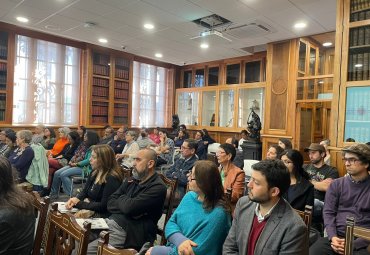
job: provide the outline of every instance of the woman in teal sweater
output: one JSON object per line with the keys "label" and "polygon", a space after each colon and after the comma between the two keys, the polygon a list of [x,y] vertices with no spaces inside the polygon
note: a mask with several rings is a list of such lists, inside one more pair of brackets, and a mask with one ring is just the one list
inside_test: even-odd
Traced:
{"label": "woman in teal sweater", "polygon": [[231,224],[231,210],[230,206],[226,201],[220,175],[217,167],[213,162],[201,160],[195,163],[192,172],[189,176],[189,188],[191,191],[186,194],[165,227],[165,233],[168,240],[167,246],[156,246],[150,249],[146,254],[155,255],[164,255],[191,254],[201,255],[205,254],[210,255],[217,255],[222,254],[222,246],[230,228]]}

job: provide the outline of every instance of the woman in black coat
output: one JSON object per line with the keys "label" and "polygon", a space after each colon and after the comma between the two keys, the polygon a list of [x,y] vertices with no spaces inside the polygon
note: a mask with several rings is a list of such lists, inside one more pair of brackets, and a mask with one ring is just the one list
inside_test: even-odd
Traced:
{"label": "woman in black coat", "polygon": [[291,184],[287,192],[283,196],[290,204],[293,208],[301,211],[305,211],[305,205],[313,206],[314,202],[314,187],[309,180],[309,176],[302,167],[303,163],[303,158],[300,152],[296,150],[287,150],[282,153],[281,160],[283,161],[290,173]]}

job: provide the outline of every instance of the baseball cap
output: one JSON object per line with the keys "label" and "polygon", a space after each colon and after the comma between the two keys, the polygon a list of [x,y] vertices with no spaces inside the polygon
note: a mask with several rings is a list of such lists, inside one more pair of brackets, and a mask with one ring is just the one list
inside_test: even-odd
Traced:
{"label": "baseball cap", "polygon": [[324,146],[317,143],[311,143],[311,145],[303,150],[306,152],[311,151],[315,151],[324,152],[326,151]]}

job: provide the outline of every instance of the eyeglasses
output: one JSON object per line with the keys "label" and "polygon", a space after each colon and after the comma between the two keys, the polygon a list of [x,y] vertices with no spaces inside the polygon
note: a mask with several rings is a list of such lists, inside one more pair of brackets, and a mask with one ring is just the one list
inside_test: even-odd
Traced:
{"label": "eyeglasses", "polygon": [[342,159],[344,163],[348,162],[350,164],[354,164],[358,161],[361,161],[359,159],[355,158],[342,158]]}
{"label": "eyeglasses", "polygon": [[191,149],[188,147],[181,146],[181,147],[182,150]]}
{"label": "eyeglasses", "polygon": [[197,180],[194,178],[190,178],[190,181],[196,180],[195,181]]}
{"label": "eyeglasses", "polygon": [[215,153],[219,155],[222,154],[226,154],[226,152],[224,151],[218,151]]}
{"label": "eyeglasses", "polygon": [[292,164],[294,162],[286,160],[282,160],[284,164],[289,165],[287,164]]}

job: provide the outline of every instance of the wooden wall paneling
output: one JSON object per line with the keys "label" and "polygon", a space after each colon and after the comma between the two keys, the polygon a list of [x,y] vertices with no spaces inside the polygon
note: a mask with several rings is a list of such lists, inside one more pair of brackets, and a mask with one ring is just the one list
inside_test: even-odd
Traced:
{"label": "wooden wall paneling", "polygon": [[90,62],[90,57],[89,59],[90,53],[86,50],[81,50],[81,64],[80,73],[81,77],[80,86],[80,98],[79,113],[80,111],[79,118],[79,122],[80,124],[85,126],[89,126],[90,107],[89,100],[88,100],[90,93],[89,95],[91,84],[91,79],[88,74],[92,72],[88,69],[92,67],[92,65]]}
{"label": "wooden wall paneling", "polygon": [[13,94],[14,78],[14,74],[15,54],[16,49],[15,44],[15,34],[12,32],[8,32],[8,49],[7,70],[7,84],[6,88],[7,92],[6,99],[6,107],[5,122],[10,124],[12,123],[13,103]]}

